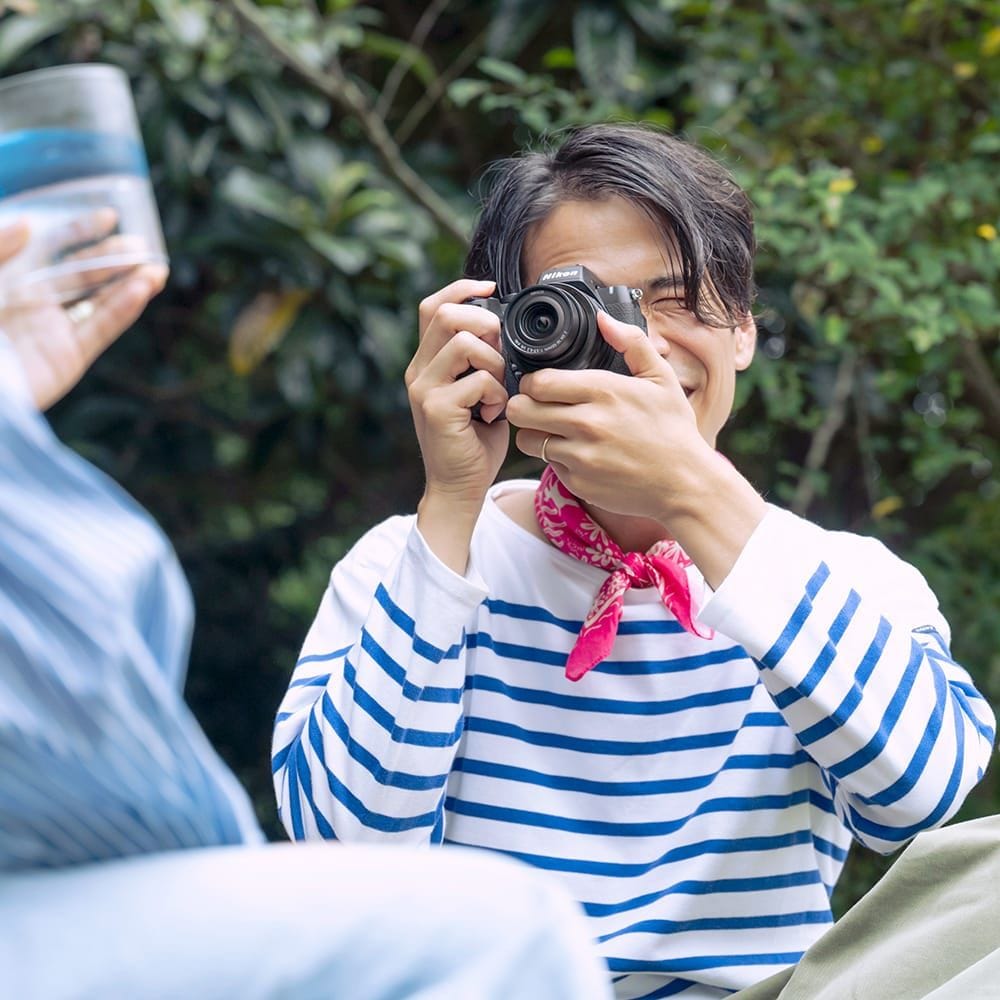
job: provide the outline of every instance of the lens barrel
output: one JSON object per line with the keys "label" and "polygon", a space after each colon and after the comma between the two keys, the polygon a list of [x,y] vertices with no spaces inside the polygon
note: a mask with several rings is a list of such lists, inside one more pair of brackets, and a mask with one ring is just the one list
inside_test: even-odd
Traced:
{"label": "lens barrel", "polygon": [[518,368],[525,372],[550,367],[581,369],[606,367],[608,360],[614,353],[601,335],[597,325],[597,313],[601,305],[595,297],[570,285],[554,284],[532,286],[515,295],[508,304],[503,326],[505,349]]}

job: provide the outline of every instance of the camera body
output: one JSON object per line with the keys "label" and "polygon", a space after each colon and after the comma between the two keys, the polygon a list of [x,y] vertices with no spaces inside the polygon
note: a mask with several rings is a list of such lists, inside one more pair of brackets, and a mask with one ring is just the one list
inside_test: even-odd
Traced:
{"label": "camera body", "polygon": [[630,374],[623,357],[604,340],[597,325],[597,313],[602,310],[619,320],[647,330],[640,306],[642,291],[625,285],[602,286],[591,272],[581,264],[547,270],[539,278],[537,283],[509,296],[469,299],[470,303],[490,310],[501,319],[500,351],[505,361],[505,387],[510,395],[518,393],[521,376],[544,368],[581,369],[601,369],[624,374]]}

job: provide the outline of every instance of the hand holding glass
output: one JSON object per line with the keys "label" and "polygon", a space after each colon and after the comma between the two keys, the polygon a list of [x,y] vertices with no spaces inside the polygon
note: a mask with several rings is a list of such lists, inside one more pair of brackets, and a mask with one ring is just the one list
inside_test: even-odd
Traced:
{"label": "hand holding glass", "polygon": [[23,220],[29,227],[28,243],[24,251],[0,267],[0,310],[88,299],[103,286],[141,264],[167,265],[167,257],[127,76],[116,67],[88,64],[40,70],[0,81],[0,227]]}

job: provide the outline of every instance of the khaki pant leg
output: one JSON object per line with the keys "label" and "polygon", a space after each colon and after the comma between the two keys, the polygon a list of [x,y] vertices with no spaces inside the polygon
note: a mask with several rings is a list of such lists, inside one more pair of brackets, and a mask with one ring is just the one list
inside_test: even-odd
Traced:
{"label": "khaki pant leg", "polygon": [[877,885],[812,946],[795,967],[734,995],[732,1000],[948,1000],[1000,1000],[1000,815],[962,823],[919,835]]}

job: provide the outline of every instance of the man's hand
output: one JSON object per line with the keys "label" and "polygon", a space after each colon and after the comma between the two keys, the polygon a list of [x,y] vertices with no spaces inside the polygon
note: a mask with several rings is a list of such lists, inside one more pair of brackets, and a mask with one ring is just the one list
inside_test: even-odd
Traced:
{"label": "man's hand", "polygon": [[695,414],[671,365],[640,330],[600,313],[599,320],[605,339],[623,355],[633,377],[602,371],[565,371],[548,369],[526,376],[521,382],[522,393],[509,400],[508,416],[518,426],[517,445],[526,454],[539,455],[547,438],[546,455],[567,487],[590,506],[598,521],[615,533],[601,512],[652,521],[680,543],[712,587],[720,586],[767,510],[765,503],[749,482],[701,436]]}
{"label": "man's hand", "polygon": [[[492,294],[494,283],[464,279],[455,282],[420,303],[420,343],[405,378],[425,470],[426,488],[418,510],[418,525],[429,546],[441,560],[461,574],[465,572],[471,532],[488,488],[493,482],[506,455],[509,439],[509,425],[498,417],[507,401],[503,359],[498,350],[500,323],[498,316],[465,300]],[[482,422],[472,419],[472,406],[480,403]]]}
{"label": "man's hand", "polygon": [[515,443],[524,454],[539,455],[546,438],[546,459],[553,464],[566,486],[582,499],[602,509],[619,514],[662,520],[669,515],[671,505],[703,464],[717,457],[699,433],[696,416],[671,365],[660,355],[642,331],[600,312],[597,319],[605,339],[623,355],[632,377],[600,370],[577,371],[548,369],[526,375],[521,382],[521,393],[510,401],[507,414],[519,429]]}
{"label": "man's hand", "polygon": [[[143,265],[126,270],[87,301],[88,307],[75,323],[72,311],[60,305],[55,296],[8,304],[0,309],[0,328],[13,345],[23,367],[36,404],[42,411],[57,402],[76,384],[100,354],[136,320],[150,300],[163,288],[168,270],[161,265]],[[0,264],[4,263],[23,249],[29,237],[28,227],[21,222],[0,230]]]}

